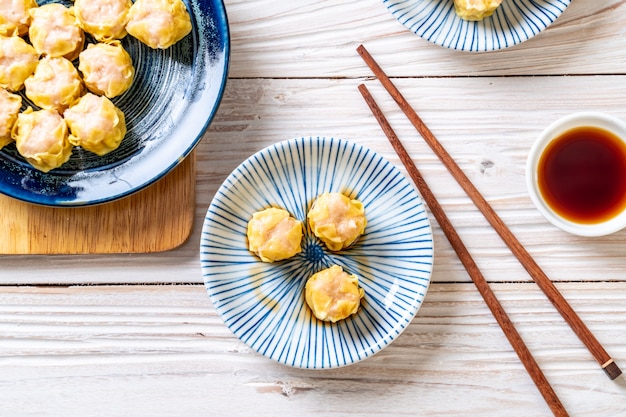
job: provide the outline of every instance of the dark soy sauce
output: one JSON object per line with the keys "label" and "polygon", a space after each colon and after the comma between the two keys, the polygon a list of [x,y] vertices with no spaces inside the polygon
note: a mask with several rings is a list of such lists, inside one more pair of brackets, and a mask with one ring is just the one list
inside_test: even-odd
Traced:
{"label": "dark soy sauce", "polygon": [[616,216],[626,207],[626,145],[611,132],[595,127],[578,127],[565,132],[551,142],[544,151],[538,163],[538,183],[540,192],[548,205],[559,215],[573,222],[584,224],[592,224],[604,222]]}

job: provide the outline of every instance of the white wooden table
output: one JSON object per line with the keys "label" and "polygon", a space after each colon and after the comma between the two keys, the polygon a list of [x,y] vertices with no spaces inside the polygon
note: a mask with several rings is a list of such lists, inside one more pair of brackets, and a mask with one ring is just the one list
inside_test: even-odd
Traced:
{"label": "white wooden table", "polygon": [[544,220],[531,203],[524,182],[525,159],[531,144],[540,131],[556,118],[580,110],[604,111],[626,119],[626,3],[621,0],[576,0],[552,26],[534,38],[514,48],[487,54],[462,53],[435,46],[412,34],[394,19],[380,0],[226,0],[233,43],[230,77],[218,114],[198,148],[196,219],[192,235],[183,246],[165,253],[137,255],[77,256],[0,256],[0,416],[403,416],[547,416],[551,413],[433,219],[436,249],[433,281],[421,310],[405,332],[384,351],[358,364],[330,371],[308,371],[282,366],[248,349],[223,325],[203,287],[198,252],[203,217],[216,190],[231,171],[251,154],[277,141],[306,136],[330,136],[352,140],[373,149],[404,170],[356,88],[364,81],[384,110],[571,416],[626,416],[626,379],[610,380],[394,105],[354,50],[363,43],[407,97],[458,163],[555,283],[610,354],[626,370],[626,231],[599,238],[580,238],[561,232]]}

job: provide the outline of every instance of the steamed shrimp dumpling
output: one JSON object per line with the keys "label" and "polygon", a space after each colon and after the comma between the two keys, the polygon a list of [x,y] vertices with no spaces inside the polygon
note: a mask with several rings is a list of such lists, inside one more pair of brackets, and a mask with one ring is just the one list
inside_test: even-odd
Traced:
{"label": "steamed shrimp dumpling", "polygon": [[474,21],[478,21],[483,19],[492,15],[502,2],[502,0],[454,0],[455,11],[458,16],[465,20]]}
{"label": "steamed shrimp dumpling", "polygon": [[128,13],[132,4],[132,0],[75,0],[74,5],[74,13],[79,24],[82,29],[93,36],[96,40],[103,41],[110,41],[116,39],[122,39],[127,33],[125,27],[128,20]]}
{"label": "steamed shrimp dumpling", "polygon": [[166,49],[185,37],[186,35],[190,33],[192,28],[190,16],[184,3],[180,0],[136,0],[128,13],[129,19],[126,28],[128,33],[153,49]]}
{"label": "steamed shrimp dumpling", "polygon": [[122,111],[118,108],[106,97],[87,93],[74,105],[65,111],[64,117],[71,132],[69,140],[72,144],[83,148],[100,156],[104,155],[118,148],[126,133],[125,117]]}
{"label": "steamed shrimp dumpling", "polygon": [[33,75],[25,81],[26,95],[34,104],[41,108],[48,109],[54,109],[61,112],[71,105],[82,95],[83,89],[82,81],[74,65],[68,60],[59,56],[58,58],[44,58],[39,62]]}
{"label": "steamed shrimp dumpling", "polygon": [[90,44],[79,56],[79,64],[78,69],[82,74],[85,85],[91,92],[111,98],[118,96],[128,90],[132,84],[134,79],[134,67],[130,56],[123,47],[119,41],[112,41],[109,43]]}
{"label": "steamed shrimp dumpling", "polygon": [[302,223],[291,216],[287,210],[272,207],[261,211],[255,212],[252,217],[247,226],[247,230],[248,246],[250,251],[256,254],[265,262],[272,262],[289,258],[301,252],[301,242],[303,235],[303,230]]}
{"label": "steamed shrimp dumpling", "polygon": [[38,53],[50,57],[64,57],[70,60],[74,60],[82,50],[85,38],[83,30],[78,26],[74,13],[73,7],[68,8],[59,3],[50,3],[30,10],[32,19],[29,30],[29,38],[33,46]]}
{"label": "steamed shrimp dumpling", "polygon": [[29,13],[30,9],[36,8],[37,4],[35,0],[0,0],[0,35],[9,36],[17,35],[20,36],[25,35],[28,31],[31,18]]}
{"label": "steamed shrimp dumpling", "polygon": [[18,152],[35,168],[43,172],[47,172],[62,165],[71,157],[72,147],[68,139],[68,131],[66,123],[59,113],[54,110],[45,110],[34,111],[30,108],[19,114],[12,131],[12,136],[15,141]]}
{"label": "steamed shrimp dumpling", "polygon": [[363,233],[367,223],[365,215],[365,211],[362,203],[356,199],[352,199],[340,193],[334,192],[321,194],[314,202],[311,209],[308,213],[307,218],[314,235],[324,242],[328,248],[333,251],[337,251],[345,248],[349,246]]}
{"label": "steamed shrimp dumpling", "polygon": [[3,88],[0,91],[0,149],[13,141],[11,135],[11,131],[16,121],[22,105],[22,100],[21,96],[9,92]]}
{"label": "steamed shrimp dumpling", "polygon": [[346,318],[356,313],[360,305],[360,302],[364,295],[364,290],[358,286],[358,276],[345,272],[341,266],[335,265],[314,274],[307,280],[305,287],[305,299],[307,304],[311,309],[316,318],[323,321],[337,322]]}
{"label": "steamed shrimp dumpling", "polygon": [[22,89],[25,81],[34,71],[38,64],[39,60],[39,55],[33,47],[20,37],[16,36],[5,37],[0,35],[0,87],[5,88],[11,91],[18,91]]}

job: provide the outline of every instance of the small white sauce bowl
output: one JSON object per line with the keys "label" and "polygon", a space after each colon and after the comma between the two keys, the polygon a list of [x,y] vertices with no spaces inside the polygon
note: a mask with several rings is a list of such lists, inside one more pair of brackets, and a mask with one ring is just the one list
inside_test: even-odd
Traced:
{"label": "small white sauce bowl", "polygon": [[569,115],[557,120],[544,129],[535,141],[530,150],[526,167],[526,183],[532,201],[541,214],[551,223],[564,231],[581,236],[602,236],[616,232],[626,227],[626,209],[622,210],[619,214],[605,221],[597,223],[577,223],[564,218],[550,207],[541,194],[538,183],[538,166],[541,158],[549,143],[567,131],[579,127],[596,127],[609,131],[626,143],[626,123],[619,118],[600,112],[581,112]]}

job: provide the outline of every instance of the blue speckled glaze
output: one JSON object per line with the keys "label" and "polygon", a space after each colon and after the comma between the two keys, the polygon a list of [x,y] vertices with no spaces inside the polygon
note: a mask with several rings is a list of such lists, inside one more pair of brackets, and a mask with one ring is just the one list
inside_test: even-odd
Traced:
{"label": "blue speckled glaze", "polygon": [[504,0],[493,15],[480,21],[466,21],[457,16],[454,9],[454,2],[450,0],[382,0],[395,18],[411,31],[434,44],[457,50],[475,52],[495,51],[513,46],[525,41],[536,35],[554,22],[569,5],[572,0]]}
{"label": "blue speckled glaze", "polygon": [[[0,152],[0,192],[27,202],[50,206],[87,206],[115,200],[142,189],[164,176],[183,160],[195,147],[215,115],[223,94],[228,74],[230,51],[230,36],[225,8],[222,0],[184,0],[192,18],[193,30],[187,37],[166,50],[153,50],[129,35],[123,39],[122,44],[132,57],[136,72],[134,83],[126,93],[112,100],[125,114],[128,132],[118,149],[105,156],[101,157],[76,147],[70,160],[61,167],[46,173],[34,169],[18,153],[14,144],[7,145]],[[38,0],[39,5],[56,2],[71,6],[73,2]],[[25,106],[33,106],[21,91]]]}
{"label": "blue speckled glaze", "polygon": [[[392,342],[412,320],[421,305],[429,285],[433,263],[433,240],[431,226],[423,203],[413,186],[393,165],[369,149],[344,140],[317,137],[297,139],[281,142],[260,151],[246,160],[229,176],[218,190],[207,212],[202,232],[200,253],[203,276],[211,301],[226,324],[240,339],[260,353],[283,364],[301,368],[334,368],[351,364],[373,355]],[[363,202],[368,222],[364,234],[349,248],[336,252],[329,251],[306,226],[301,253],[285,261],[264,263],[247,249],[246,228],[253,213],[271,206],[281,207],[306,224],[306,214],[315,198],[323,192],[341,192]],[[360,309],[355,315],[334,324],[317,320],[304,301],[304,287],[308,276],[332,265],[340,265],[348,272],[357,274],[365,295]]]}

